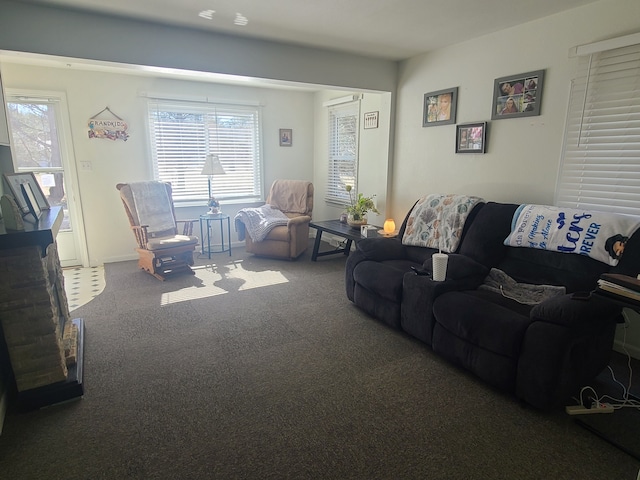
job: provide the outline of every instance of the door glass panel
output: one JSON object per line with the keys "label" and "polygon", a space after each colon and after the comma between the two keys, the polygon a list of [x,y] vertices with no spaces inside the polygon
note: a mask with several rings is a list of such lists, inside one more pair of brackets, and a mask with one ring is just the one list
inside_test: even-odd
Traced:
{"label": "door glass panel", "polygon": [[12,139],[12,152],[14,165],[17,172],[30,171],[34,172],[37,180],[51,206],[62,206],[64,214],[61,231],[71,231],[71,224],[68,209],[64,179],[64,174],[57,128],[55,103],[26,99],[28,100],[11,100],[7,102],[9,120]]}
{"label": "door glass panel", "polygon": [[42,171],[36,171],[34,174],[50,206],[58,206],[62,207],[64,213],[64,217],[59,231],[67,231],[71,230],[71,224],[69,216],[65,187],[64,186],[64,173],[61,171],[46,172]]}

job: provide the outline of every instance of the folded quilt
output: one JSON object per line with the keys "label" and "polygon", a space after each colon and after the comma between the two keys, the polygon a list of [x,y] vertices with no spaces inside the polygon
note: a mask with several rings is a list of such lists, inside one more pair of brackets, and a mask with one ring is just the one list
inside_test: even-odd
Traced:
{"label": "folded quilt", "polygon": [[502,295],[507,298],[514,300],[522,304],[532,305],[540,303],[552,297],[565,294],[566,290],[564,286],[541,285],[528,284],[518,283],[503,271],[495,268],[492,268],[489,274],[478,288],[481,290],[488,290]]}
{"label": "folded quilt", "polygon": [[589,211],[552,206],[532,205],[520,205],[514,214],[512,221],[511,232],[504,242],[507,246],[533,248],[585,255],[609,265],[616,266],[622,254],[627,240],[640,227],[640,217],[610,213]]}
{"label": "folded quilt", "polygon": [[245,240],[246,231],[254,242],[261,242],[275,226],[287,225],[289,218],[284,213],[268,204],[258,207],[241,209],[234,218],[235,226],[240,241]]}
{"label": "folded quilt", "polygon": [[484,201],[481,197],[450,194],[446,195],[438,194],[432,194],[423,197],[417,202],[410,214],[402,241],[403,245],[410,245],[440,249],[444,252],[453,253],[457,250],[461,238],[464,225],[469,214],[477,204]]}

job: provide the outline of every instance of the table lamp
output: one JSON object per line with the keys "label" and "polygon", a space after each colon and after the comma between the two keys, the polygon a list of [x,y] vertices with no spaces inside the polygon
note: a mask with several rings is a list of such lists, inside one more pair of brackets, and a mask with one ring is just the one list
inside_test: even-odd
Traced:
{"label": "table lamp", "polygon": [[[212,196],[211,187],[211,179],[213,175],[218,175],[227,174],[221,164],[218,156],[213,154],[208,154],[205,159],[204,165],[201,174],[208,176],[208,205],[210,209],[208,213],[214,214],[216,213],[220,213],[219,204]],[[214,206],[210,204],[214,202]]]}
{"label": "table lamp", "polygon": [[388,236],[390,236],[395,233],[395,223],[393,219],[386,219],[384,223],[383,228],[384,234]]}

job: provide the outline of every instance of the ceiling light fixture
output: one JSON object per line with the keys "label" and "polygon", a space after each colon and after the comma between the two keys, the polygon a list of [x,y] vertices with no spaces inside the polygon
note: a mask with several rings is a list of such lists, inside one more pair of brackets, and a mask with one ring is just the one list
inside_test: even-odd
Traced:
{"label": "ceiling light fixture", "polygon": [[208,9],[210,10],[205,10],[201,11],[198,15],[199,17],[204,18],[210,20],[212,19],[214,14],[216,13],[215,10],[214,10]]}
{"label": "ceiling light fixture", "polygon": [[248,23],[248,19],[241,14],[242,13],[236,13],[236,18],[235,16],[234,24],[240,26],[246,26]]}

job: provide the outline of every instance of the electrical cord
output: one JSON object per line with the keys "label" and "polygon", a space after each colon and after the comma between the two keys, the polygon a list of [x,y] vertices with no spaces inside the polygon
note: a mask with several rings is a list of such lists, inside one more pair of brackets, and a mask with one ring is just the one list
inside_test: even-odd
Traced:
{"label": "electrical cord", "polygon": [[589,404],[585,404],[583,396],[586,391],[590,391],[594,395],[586,398],[591,401],[591,406],[598,408],[605,400],[616,410],[623,408],[634,408],[640,410],[640,401],[630,398],[630,393],[633,375],[633,370],[631,362],[631,356],[626,347],[626,337],[629,320],[624,309],[622,314],[625,320],[625,324],[623,328],[623,336],[621,348],[627,358],[627,365],[629,372],[628,387],[617,379],[613,370],[609,364],[608,369],[614,382],[622,388],[622,398],[616,398],[607,394],[599,396],[594,388],[590,386],[585,386],[580,390],[579,399],[576,399],[580,405],[590,409]]}

